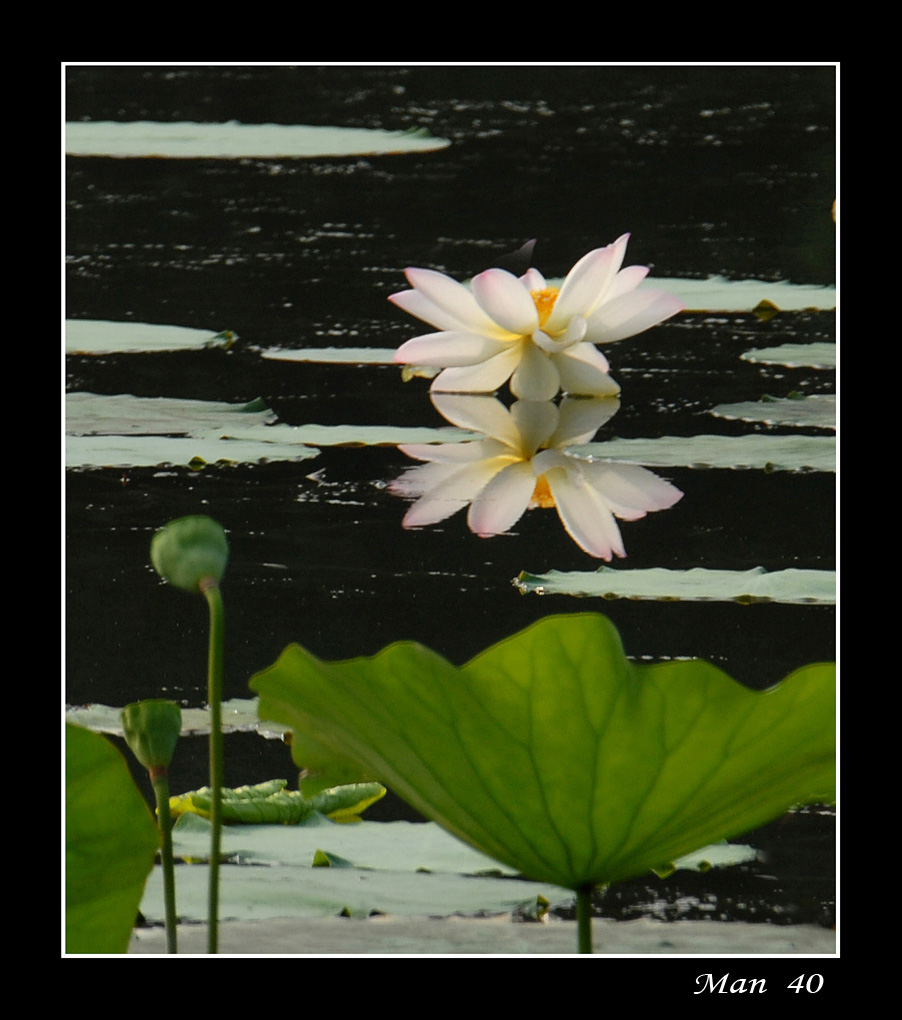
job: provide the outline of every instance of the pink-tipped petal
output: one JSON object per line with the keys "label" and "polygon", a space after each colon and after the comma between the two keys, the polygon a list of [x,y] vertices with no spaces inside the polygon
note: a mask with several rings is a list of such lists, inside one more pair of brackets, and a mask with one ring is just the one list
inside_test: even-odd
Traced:
{"label": "pink-tipped petal", "polygon": [[[444,520],[469,504],[498,472],[506,466],[508,460],[504,458],[492,458],[459,468],[452,473],[447,474],[430,487],[407,512],[402,522],[404,528],[421,527]],[[447,465],[430,465],[417,469],[425,472],[426,468],[447,467]]]}
{"label": "pink-tipped petal", "polygon": [[615,519],[605,502],[578,471],[557,468],[548,472],[545,476],[556,505],[558,514],[566,530],[578,545],[591,556],[610,562],[613,556],[624,557],[625,553],[621,535]]}
{"label": "pink-tipped petal", "polygon": [[554,333],[564,329],[573,315],[589,316],[605,298],[608,290],[620,267],[625,251],[626,243],[622,238],[612,245],[590,251],[575,264],[565,279],[546,326],[549,332]]}
{"label": "pink-tipped petal", "polygon": [[638,334],[678,313],[684,306],[681,300],[663,291],[639,289],[622,295],[603,305],[589,318],[586,340],[593,343],[611,343]]}
{"label": "pink-tipped petal", "polygon": [[602,493],[616,515],[625,519],[635,520],[650,512],[671,508],[682,498],[683,493],[673,485],[649,470],[638,465],[611,463],[589,463],[583,469],[592,486]]}
{"label": "pink-tipped petal", "polygon": [[506,532],[519,520],[527,508],[535,487],[535,478],[529,461],[511,462],[491,480],[473,501],[468,512],[468,525],[471,531],[484,538]]}
{"label": "pink-tipped petal", "polygon": [[401,345],[395,353],[393,359],[394,363],[439,367],[444,368],[477,365],[505,351],[509,345],[505,342],[469,333],[446,331],[412,338]]}
{"label": "pink-tipped petal", "polygon": [[520,278],[521,283],[530,291],[539,291],[547,288],[547,282],[542,274],[536,268],[530,268]]}
{"label": "pink-tipped petal", "polygon": [[489,269],[473,278],[471,282],[473,294],[479,305],[492,320],[504,329],[520,335],[530,335],[538,326],[538,312],[529,292],[513,274],[501,269]]}
{"label": "pink-tipped petal", "polygon": [[636,289],[647,276],[649,271],[648,267],[640,266],[630,266],[620,270],[613,280],[606,296],[606,300],[610,301],[624,293],[628,293]]}
{"label": "pink-tipped petal", "polygon": [[508,338],[507,332],[489,317],[479,305],[470,289],[442,273],[425,269],[410,268],[406,270],[407,278],[420,298],[415,302],[410,299],[405,299],[410,308],[404,308],[418,317],[423,317],[418,310],[410,309],[427,308],[432,309],[432,315],[442,314],[463,325],[465,331],[475,332],[498,339]]}

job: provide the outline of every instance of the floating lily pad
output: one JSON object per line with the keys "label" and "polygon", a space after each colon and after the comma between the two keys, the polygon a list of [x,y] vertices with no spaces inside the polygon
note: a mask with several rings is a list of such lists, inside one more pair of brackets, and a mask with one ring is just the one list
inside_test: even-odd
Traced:
{"label": "floating lily pad", "polygon": [[252,442],[229,439],[199,439],[131,436],[77,436],[66,438],[66,468],[128,467],[188,466],[199,469],[208,464],[235,464],[258,463],[271,460],[298,461],[318,456],[319,451],[302,445]]}
{"label": "floating lily pad", "polygon": [[237,404],[186,399],[137,397],[130,394],[102,395],[85,392],[75,392],[66,395],[66,430],[68,435],[91,436],[184,436],[201,437],[213,434],[221,438],[247,437],[249,428],[255,427],[255,434],[265,435],[263,428],[276,420],[275,414],[261,403]]}
{"label": "floating lily pad", "polygon": [[118,353],[152,353],[191,350],[220,347],[227,348],[237,340],[237,335],[229,330],[214,334],[207,330],[167,325],[97,320],[67,320],[65,326],[65,345],[67,354],[79,354],[94,355]]}
{"label": "floating lily pad", "polygon": [[365,364],[380,365],[390,365],[394,363],[395,348],[369,348],[351,347],[343,348],[327,347],[325,348],[304,348],[294,349],[274,348],[261,351],[261,357],[267,360],[294,362],[325,363],[361,365]]}
{"label": "floating lily pad", "polygon": [[770,471],[835,471],[836,443],[832,437],[791,436],[774,436],[751,434],[739,437],[708,435],[688,437],[663,437],[659,439],[618,439],[566,448],[567,454],[582,459],[603,461],[607,460],[659,467],[715,468],[726,469],[762,469]]}
{"label": "floating lily pad", "polygon": [[769,572],[762,567],[744,571],[714,570],[695,568],[680,571],[658,568],[629,570],[603,567],[597,571],[579,572],[563,572],[552,570],[541,576],[523,572],[512,583],[524,593],[544,594],[565,594],[617,599],[712,601],[773,602],[796,604],[835,604],[836,575],[834,571],[788,569]]}
{"label": "floating lily pad", "polygon": [[780,398],[769,398],[761,401],[718,405],[709,412],[716,417],[785,426],[810,427],[836,430],[836,397],[832,394],[816,394],[807,396]]}
{"label": "floating lily pad", "polygon": [[394,154],[440,150],[450,145],[450,140],[432,137],[423,129],[396,132],[358,128],[300,125],[226,123],[160,122],[118,122],[87,121],[66,123],[66,151],[68,155],[139,158],[143,157],[236,159],[241,158],[302,158]]}
{"label": "floating lily pad", "polygon": [[721,276],[714,276],[704,280],[670,279],[646,279],[639,287],[652,287],[665,290],[683,300],[687,311],[706,312],[751,312],[764,302],[774,306],[774,310],[791,311],[810,310],[833,310],[836,305],[836,289],[832,286],[801,285],[785,281],[729,280]]}
{"label": "floating lily pad", "polygon": [[741,354],[741,359],[753,363],[776,365],[794,368],[836,369],[836,343],[817,342],[810,344],[786,344],[776,347],[750,350]]}
{"label": "floating lily pad", "polygon": [[76,392],[66,397],[67,432],[66,467],[137,467],[169,464],[201,467],[207,463],[248,463],[303,460],[317,456],[321,445],[395,445],[408,443],[453,442],[475,438],[473,433],[451,427],[332,426],[275,424],[275,414],[256,403],[245,405],[167,398],[141,398],[126,394],[108,396]]}
{"label": "floating lily pad", "polygon": [[[222,732],[257,732],[264,736],[281,739],[286,727],[261,721],[257,713],[258,698],[240,699],[225,700],[222,705]],[[123,737],[120,707],[113,707],[100,704],[92,704],[84,706],[66,706],[66,717],[68,721],[95,732]],[[207,708],[181,708],[182,736],[207,736],[210,732],[210,714]]]}
{"label": "floating lily pad", "polygon": [[[374,913],[407,916],[447,916],[455,914],[502,913],[535,906],[540,898],[553,904],[565,903],[571,898],[564,889],[510,878],[505,880],[449,874],[361,870],[353,867],[257,867],[223,866],[220,871],[220,920],[263,920],[292,917],[306,918],[336,916],[366,917]],[[178,868],[177,907],[181,921],[203,921],[207,918],[209,870],[206,864]],[[140,911],[148,921],[160,922],[164,918],[162,876],[157,868],[148,881]]]}
{"label": "floating lily pad", "polygon": [[748,690],[708,663],[695,660],[638,667],[626,658],[612,623],[598,613],[548,617],[490,648],[459,669],[420,644],[400,641],[372,657],[326,664],[296,644],[288,647],[274,665],[251,679],[251,688],[260,694],[260,715],[294,727],[292,752],[298,765],[327,774],[355,767],[363,778],[377,778],[424,814],[477,849],[535,879],[572,889],[633,878],[719,840],[758,827],[797,804],[833,799],[835,779],[834,666],[826,664],[805,667],[765,693]]}
{"label": "floating lily pad", "polygon": [[[318,815],[298,826],[248,825],[223,831],[223,854],[233,865],[223,869],[223,917],[261,920],[292,916],[308,917],[336,915],[343,912],[364,917],[372,911],[391,914],[440,916],[482,912],[506,912],[519,907],[534,907],[541,897],[552,904],[568,902],[572,894],[557,886],[517,881],[515,871],[453,837],[435,823],[371,822],[340,826]],[[182,920],[206,920],[207,867],[200,862],[178,870],[178,908]],[[195,815],[182,818],[173,830],[175,856],[195,862],[208,860],[210,843],[209,823]],[[725,866],[756,859],[755,849],[734,843],[707,847],[674,863],[670,870]],[[140,908],[149,921],[163,917],[161,876],[153,875]]]}

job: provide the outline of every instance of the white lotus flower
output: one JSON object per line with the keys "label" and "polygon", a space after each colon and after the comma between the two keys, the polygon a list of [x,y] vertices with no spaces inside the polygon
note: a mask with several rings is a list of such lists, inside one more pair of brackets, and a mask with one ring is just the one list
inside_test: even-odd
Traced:
{"label": "white lotus flower", "polygon": [[393,494],[417,498],[401,522],[406,529],[438,523],[468,505],[468,527],[481,538],[508,532],[527,509],[555,507],[567,532],[586,553],[606,561],[626,555],[616,518],[635,521],[650,511],[671,508],[683,495],[677,488],[639,465],[582,461],[564,454],[563,447],[590,442],[598,428],[618,410],[620,402],[612,398],[564,400],[559,408],[550,402],[519,401],[508,410],[499,400],[488,396],[433,395],[434,406],[453,424],[485,434],[485,439],[452,443],[401,445],[402,452],[426,463],[408,470],[388,486]]}
{"label": "white lotus flower", "polygon": [[432,382],[433,392],[493,392],[507,380],[516,398],[538,401],[553,399],[561,389],[569,394],[613,396],[620,388],[610,376],[608,360],[594,345],[615,342],[644,331],[684,309],[681,301],[659,289],[636,290],[649,271],[645,266],[621,267],[629,237],[626,233],[609,246],[591,251],[573,266],[560,288],[549,287],[541,273],[532,268],[519,278],[503,269],[491,268],[473,278],[470,288],[439,272],[408,267],[405,274],[413,288],[390,296],[389,300],[412,315],[438,328],[440,332],[418,336],[401,345],[393,358],[396,363],[443,369]]}

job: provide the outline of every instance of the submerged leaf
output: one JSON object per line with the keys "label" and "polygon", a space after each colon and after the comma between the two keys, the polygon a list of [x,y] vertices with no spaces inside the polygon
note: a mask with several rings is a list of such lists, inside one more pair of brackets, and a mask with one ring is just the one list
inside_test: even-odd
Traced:
{"label": "submerged leaf", "polygon": [[[340,822],[357,821],[364,810],[385,795],[386,789],[376,782],[334,787],[309,798],[299,791],[286,790],[287,780],[278,779],[255,785],[222,790],[222,819],[227,824],[299,824],[316,812]],[[170,812],[173,818],[192,813],[207,819],[211,818],[211,790],[206,787],[170,799]]]}
{"label": "submerged leaf", "polygon": [[626,658],[612,623],[598,613],[550,617],[491,647],[459,669],[420,644],[400,641],[372,657],[325,664],[297,645],[289,646],[273,666],[253,677],[250,687],[260,694],[260,715],[294,727],[296,761],[303,766],[304,737],[314,733],[319,766],[328,766],[328,755],[377,777],[418,810],[470,844],[532,878],[574,889],[588,883],[605,884],[640,875],[708,844],[762,825],[796,804],[832,799],[834,788],[834,666],[826,664],[805,667],[768,692],[752,692],[701,660],[637,667]]}

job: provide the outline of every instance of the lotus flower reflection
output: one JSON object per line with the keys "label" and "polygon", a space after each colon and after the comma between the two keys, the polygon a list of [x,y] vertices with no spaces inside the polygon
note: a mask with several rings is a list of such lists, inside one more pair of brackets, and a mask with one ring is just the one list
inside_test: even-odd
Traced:
{"label": "lotus flower reflection", "polygon": [[509,379],[512,393],[520,399],[539,401],[553,399],[560,390],[579,395],[613,396],[620,388],[610,376],[608,359],[593,345],[618,341],[641,332],[669,318],[685,306],[675,297],[657,289],[636,290],[649,271],[643,266],[621,267],[629,237],[626,233],[609,246],[592,250],[575,264],[559,289],[548,285],[541,273],[532,268],[519,278],[504,269],[491,268],[473,278],[470,288],[439,272],[409,267],[405,275],[413,288],[390,296],[389,301],[441,331],[412,338],[401,346],[393,357],[396,363],[442,369],[431,384],[434,392],[492,393]]}
{"label": "lotus flower reflection", "polygon": [[580,461],[565,454],[563,447],[591,441],[598,428],[620,408],[617,399],[565,399],[559,407],[550,402],[518,401],[509,410],[492,396],[432,395],[438,412],[455,425],[483,433],[484,439],[452,443],[400,445],[405,454],[426,462],[405,472],[388,487],[396,495],[417,498],[401,522],[406,529],[438,523],[468,505],[468,527],[481,538],[501,534],[513,527],[527,509],[554,507],[570,537],[589,555],[609,561],[626,555],[616,518],[635,521],[649,512],[669,508],[682,497],[682,492],[650,471],[637,465]]}

